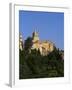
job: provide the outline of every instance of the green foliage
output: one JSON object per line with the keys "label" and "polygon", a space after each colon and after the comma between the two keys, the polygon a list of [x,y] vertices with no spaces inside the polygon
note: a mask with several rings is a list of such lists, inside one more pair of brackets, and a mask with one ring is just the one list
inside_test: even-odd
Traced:
{"label": "green foliage", "polygon": [[32,45],[32,39],[33,38],[29,37],[25,40],[24,48],[27,52]]}
{"label": "green foliage", "polygon": [[20,55],[19,62],[20,60],[19,67],[19,78],[21,79],[36,78],[51,77],[63,77],[64,75],[64,61],[62,59],[60,54],[58,53],[60,52],[58,48],[57,50],[55,47],[55,50],[46,56],[42,56],[39,51],[35,50],[32,50],[30,54],[29,52],[28,55],[26,50],[20,51],[19,52],[19,57]]}

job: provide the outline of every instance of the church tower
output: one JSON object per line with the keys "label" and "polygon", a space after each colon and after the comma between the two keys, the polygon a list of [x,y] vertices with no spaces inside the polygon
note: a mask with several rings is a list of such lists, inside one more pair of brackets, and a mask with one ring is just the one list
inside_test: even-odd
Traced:
{"label": "church tower", "polygon": [[35,30],[32,35],[32,42],[34,43],[38,41],[39,41],[39,37],[37,32]]}
{"label": "church tower", "polygon": [[21,33],[19,33],[19,48],[22,52],[24,46],[23,39]]}

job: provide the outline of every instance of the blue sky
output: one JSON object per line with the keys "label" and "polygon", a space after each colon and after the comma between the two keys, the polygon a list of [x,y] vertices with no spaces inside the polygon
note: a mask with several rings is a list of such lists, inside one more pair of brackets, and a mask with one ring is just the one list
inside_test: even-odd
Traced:
{"label": "blue sky", "polygon": [[36,30],[39,34],[40,40],[49,40],[53,42],[56,46],[57,48],[64,49],[64,13],[58,12],[44,12],[32,11],[28,11],[20,10],[19,13],[19,31],[20,31],[22,35],[24,40],[29,36],[32,36],[32,32]]}

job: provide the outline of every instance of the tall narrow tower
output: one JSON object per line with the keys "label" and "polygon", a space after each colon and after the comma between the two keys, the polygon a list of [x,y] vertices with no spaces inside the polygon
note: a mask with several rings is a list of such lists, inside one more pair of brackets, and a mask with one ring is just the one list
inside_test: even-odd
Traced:
{"label": "tall narrow tower", "polygon": [[35,43],[37,41],[39,41],[39,37],[37,32],[35,30],[32,35],[32,42]]}
{"label": "tall narrow tower", "polygon": [[22,51],[24,47],[23,39],[21,33],[19,33],[19,49]]}

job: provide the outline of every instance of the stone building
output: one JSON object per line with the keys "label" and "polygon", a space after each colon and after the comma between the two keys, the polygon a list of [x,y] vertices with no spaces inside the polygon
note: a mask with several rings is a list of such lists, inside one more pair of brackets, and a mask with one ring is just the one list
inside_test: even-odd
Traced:
{"label": "stone building", "polygon": [[[40,51],[41,55],[45,56],[46,55],[54,50],[55,45],[50,41],[46,40],[41,41],[39,38],[39,36],[37,32],[36,31],[32,33],[32,45],[30,49],[30,53],[31,51],[31,50],[35,49]],[[21,34],[19,34],[19,49],[22,51],[24,47],[24,42]]]}
{"label": "stone building", "polygon": [[46,40],[42,41],[39,40],[39,37],[37,32],[33,32],[32,37],[32,45],[31,49],[35,49],[40,51],[41,55],[45,55],[44,56],[53,51],[54,49],[54,44],[50,41]]}

